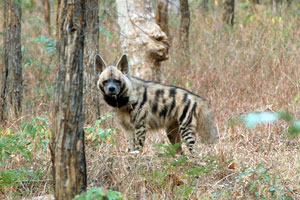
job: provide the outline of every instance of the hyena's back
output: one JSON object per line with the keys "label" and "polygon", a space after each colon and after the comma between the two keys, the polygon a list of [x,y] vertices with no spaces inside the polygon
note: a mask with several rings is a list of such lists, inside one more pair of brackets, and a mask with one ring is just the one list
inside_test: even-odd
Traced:
{"label": "hyena's back", "polygon": [[202,141],[209,143],[214,142],[218,137],[210,111],[204,99],[197,95],[185,89],[179,87],[164,85],[152,82],[149,82],[134,78],[131,78],[133,84],[132,84],[138,95],[137,107],[134,109],[136,113],[132,114],[138,116],[147,124],[149,129],[166,128],[167,134],[172,144],[179,142],[181,138],[186,141],[190,150],[192,150],[195,142],[195,133],[201,136]]}

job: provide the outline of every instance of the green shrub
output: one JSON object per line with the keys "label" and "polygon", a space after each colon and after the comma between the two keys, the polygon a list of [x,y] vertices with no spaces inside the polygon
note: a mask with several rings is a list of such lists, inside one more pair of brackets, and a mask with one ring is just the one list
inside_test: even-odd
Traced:
{"label": "green shrub", "polygon": [[119,200],[124,199],[124,198],[120,192],[110,190],[106,190],[102,188],[92,188],[87,191],[87,192],[76,197],[75,200]]}

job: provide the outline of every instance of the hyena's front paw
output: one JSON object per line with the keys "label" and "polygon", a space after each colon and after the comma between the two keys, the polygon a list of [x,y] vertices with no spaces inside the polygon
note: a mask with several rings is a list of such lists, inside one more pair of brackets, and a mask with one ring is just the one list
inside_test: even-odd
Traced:
{"label": "hyena's front paw", "polygon": [[138,150],[133,149],[135,148],[127,148],[126,152],[132,154],[138,154],[141,152]]}
{"label": "hyena's front paw", "polygon": [[139,150],[135,150],[135,151],[128,152],[131,154],[139,154],[141,152]]}
{"label": "hyena's front paw", "polygon": [[128,144],[126,151],[128,153],[135,150],[135,148],[134,141],[131,139],[127,139],[127,146]]}
{"label": "hyena's front paw", "polygon": [[128,153],[133,154],[139,154],[141,152],[141,148],[139,147],[128,147],[127,150]]}

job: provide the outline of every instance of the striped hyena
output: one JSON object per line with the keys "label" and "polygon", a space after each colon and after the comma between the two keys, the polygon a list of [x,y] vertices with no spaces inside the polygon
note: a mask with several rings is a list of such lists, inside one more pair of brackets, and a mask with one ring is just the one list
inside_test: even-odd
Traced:
{"label": "striped hyena", "polygon": [[186,89],[176,86],[160,84],[156,82],[147,81],[137,78],[129,76],[128,73],[129,68],[128,63],[127,56],[123,55],[118,62],[116,66],[107,66],[105,62],[101,56],[97,55],[95,59],[95,70],[99,75],[97,85],[103,96],[106,103],[113,107],[122,126],[125,130],[129,147],[128,151],[141,151],[144,144],[146,131],[150,129],[153,130],[161,128],[165,128],[169,139],[172,144],[178,143],[182,138],[191,152],[193,152],[197,134],[201,135],[202,141],[210,143],[219,138],[214,124],[212,116],[204,99],[198,95],[191,92]]}

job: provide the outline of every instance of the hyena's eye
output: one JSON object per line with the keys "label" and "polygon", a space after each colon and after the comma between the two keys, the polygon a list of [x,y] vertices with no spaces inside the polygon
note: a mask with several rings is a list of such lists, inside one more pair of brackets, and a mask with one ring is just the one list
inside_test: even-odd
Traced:
{"label": "hyena's eye", "polygon": [[108,80],[104,80],[103,83],[104,86],[106,84],[110,81]]}
{"label": "hyena's eye", "polygon": [[121,81],[119,80],[114,80],[114,82],[118,83],[116,84],[121,84]]}

